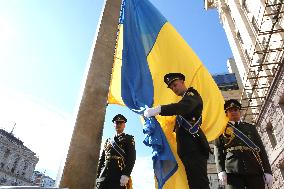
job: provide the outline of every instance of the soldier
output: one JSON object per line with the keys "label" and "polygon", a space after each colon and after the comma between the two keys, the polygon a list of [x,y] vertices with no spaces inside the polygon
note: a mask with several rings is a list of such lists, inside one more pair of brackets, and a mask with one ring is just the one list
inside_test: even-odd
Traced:
{"label": "soldier", "polygon": [[171,90],[177,95],[183,97],[179,102],[147,109],[144,112],[144,116],[148,118],[159,114],[163,116],[168,116],[177,115],[176,123],[174,131],[176,132],[177,152],[180,158],[184,165],[187,176],[188,184],[191,189],[209,189],[209,181],[207,175],[207,160],[209,156],[210,148],[207,139],[203,132],[200,128],[202,122],[202,118],[203,102],[200,95],[193,87],[187,88],[184,83],[185,79],[184,75],[180,73],[169,73],[164,76],[164,81]]}
{"label": "soldier", "polygon": [[130,182],[130,175],[134,166],[136,158],[136,154],[134,138],[133,136],[124,133],[125,124],[127,120],[123,115],[117,114],[112,121],[116,130],[116,135],[112,138],[107,139],[104,146],[99,162],[98,168],[97,177],[96,189],[123,189],[130,188],[131,183]]}
{"label": "soldier", "polygon": [[260,137],[254,125],[240,121],[241,113],[241,105],[236,99],[232,99],[225,102],[224,109],[229,120],[228,124],[223,134],[215,140],[215,145],[214,149],[215,157],[219,180],[229,189],[265,189],[265,184],[272,185],[272,173],[268,158],[264,147]]}

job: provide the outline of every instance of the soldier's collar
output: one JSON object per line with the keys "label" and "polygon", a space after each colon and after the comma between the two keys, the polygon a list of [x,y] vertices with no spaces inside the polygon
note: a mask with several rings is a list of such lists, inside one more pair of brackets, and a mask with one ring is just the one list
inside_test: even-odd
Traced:
{"label": "soldier's collar", "polygon": [[121,133],[114,135],[118,137],[124,135],[126,133],[123,132]]}
{"label": "soldier's collar", "polygon": [[233,121],[229,121],[230,123],[234,125],[236,123]]}
{"label": "soldier's collar", "polygon": [[183,97],[186,95],[189,90],[189,89],[185,91],[182,96]]}
{"label": "soldier's collar", "polygon": [[193,88],[192,87],[188,88],[183,94],[182,97],[183,97],[187,95],[189,96],[193,96],[194,94],[191,89]]}
{"label": "soldier's collar", "polygon": [[[234,121],[228,121],[232,124],[235,125],[236,122]],[[238,124],[240,124],[240,121],[237,121]]]}

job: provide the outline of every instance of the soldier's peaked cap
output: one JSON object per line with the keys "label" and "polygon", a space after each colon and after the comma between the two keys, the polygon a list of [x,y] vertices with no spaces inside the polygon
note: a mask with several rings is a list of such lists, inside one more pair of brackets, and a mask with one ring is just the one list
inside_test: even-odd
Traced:
{"label": "soldier's peaked cap", "polygon": [[224,105],[224,110],[226,111],[231,108],[238,108],[240,111],[241,107],[241,104],[238,100],[234,99],[229,99],[231,100],[227,100]]}
{"label": "soldier's peaked cap", "polygon": [[168,88],[170,84],[174,81],[179,79],[180,80],[186,81],[185,80],[185,76],[181,73],[169,73],[164,76],[164,81],[168,86]]}
{"label": "soldier's peaked cap", "polygon": [[117,114],[117,115],[113,117],[112,122],[125,122],[126,124],[127,120],[122,114]]}

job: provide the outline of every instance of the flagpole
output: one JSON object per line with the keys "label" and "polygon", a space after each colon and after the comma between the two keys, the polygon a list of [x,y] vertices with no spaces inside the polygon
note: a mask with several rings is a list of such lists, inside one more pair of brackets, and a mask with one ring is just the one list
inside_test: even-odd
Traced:
{"label": "flagpole", "polygon": [[118,26],[121,4],[121,0],[106,0],[104,10],[102,15],[99,29],[97,33],[97,37],[95,37],[90,59],[89,69],[86,80],[85,86],[77,115],[76,121],[67,157],[59,186],[63,188],[76,189],[94,189],[96,177],[101,141],[108,94],[114,57],[115,48]]}

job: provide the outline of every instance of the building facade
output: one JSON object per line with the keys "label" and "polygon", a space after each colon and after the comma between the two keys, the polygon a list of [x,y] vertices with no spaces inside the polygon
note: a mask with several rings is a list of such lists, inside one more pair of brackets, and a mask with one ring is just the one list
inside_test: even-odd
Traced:
{"label": "building facade", "polygon": [[45,174],[38,171],[34,171],[32,176],[31,180],[33,184],[34,185],[39,186],[43,188],[45,188],[54,187],[55,185],[55,180],[54,180],[48,176],[45,175]]}
{"label": "building facade", "polygon": [[[219,183],[218,178],[217,171],[216,167],[214,154],[211,154],[210,152],[209,158],[207,162],[207,170],[209,182],[209,185],[211,189],[221,189],[222,187],[223,186]],[[213,144],[209,144],[211,148],[212,153],[213,152],[214,148]]]}
{"label": "building facade", "polygon": [[23,186],[32,185],[31,178],[36,165],[39,159],[34,152],[33,152],[25,146],[24,146],[22,141],[15,137],[12,132],[8,132],[0,128],[0,185],[11,186]]}
{"label": "building facade", "polygon": [[284,86],[283,67],[284,15],[284,0],[205,0],[205,8],[217,10],[231,48],[234,57],[228,60],[228,68],[230,72],[235,73],[240,89],[240,100],[243,106],[242,111],[242,120],[255,123],[266,148],[272,168],[274,180],[272,189],[280,188],[284,188],[284,132],[283,128],[284,124]]}

